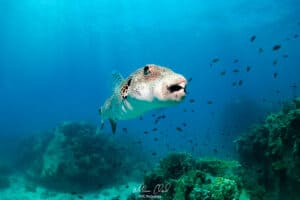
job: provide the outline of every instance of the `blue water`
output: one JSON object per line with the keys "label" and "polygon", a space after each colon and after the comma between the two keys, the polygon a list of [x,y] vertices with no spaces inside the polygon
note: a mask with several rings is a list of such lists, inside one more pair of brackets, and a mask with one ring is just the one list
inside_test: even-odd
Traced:
{"label": "blue water", "polygon": [[[86,120],[98,125],[101,120],[97,110],[111,94],[111,72],[117,70],[125,77],[138,68],[150,63],[167,66],[193,80],[188,84],[188,96],[182,104],[174,107],[147,113],[142,121],[138,119],[119,122],[117,136],[124,135],[122,128],[127,127],[129,136],[144,142],[146,150],[166,153],[169,149],[187,151],[197,155],[216,155],[222,157],[233,157],[233,139],[255,122],[260,122],[267,113],[278,110],[284,102],[299,94],[299,89],[290,86],[295,85],[300,86],[300,63],[299,59],[300,45],[300,21],[300,3],[296,0],[267,0],[263,1],[257,0],[215,1],[193,0],[180,1],[174,0],[122,0],[118,1],[108,0],[97,1],[67,0],[1,0],[0,5],[0,120],[1,136],[7,148],[18,138],[34,132],[53,128],[58,124],[67,120],[73,121]],[[166,119],[154,125],[152,115],[166,114]],[[143,134],[146,129],[150,132],[154,128],[158,128],[159,132],[147,135]],[[231,83],[243,80],[243,85],[234,87]],[[272,47],[277,44],[282,45],[279,50],[273,52]],[[210,65],[213,58],[219,58],[219,62]],[[110,135],[110,128],[108,122],[104,128]],[[193,147],[189,140],[197,141],[198,145]],[[181,127],[183,131],[177,132],[175,127]],[[159,137],[159,142],[153,141],[153,137]],[[256,38],[252,43],[250,39],[254,34]],[[246,73],[247,64],[252,68]],[[231,72],[235,69],[240,69],[238,73]],[[226,74],[222,77],[220,73],[225,70]],[[258,48],[263,48],[263,52],[259,53]],[[284,58],[283,54],[288,54],[288,58]],[[195,103],[190,103],[190,99],[194,99]],[[237,58],[239,63],[232,63]],[[279,76],[274,78],[275,71]],[[272,64],[277,59],[277,65]],[[188,125],[183,127],[182,122]]]}

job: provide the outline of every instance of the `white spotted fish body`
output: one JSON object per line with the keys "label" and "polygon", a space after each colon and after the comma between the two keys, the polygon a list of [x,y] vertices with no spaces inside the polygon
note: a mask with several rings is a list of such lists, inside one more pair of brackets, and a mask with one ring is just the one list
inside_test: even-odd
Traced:
{"label": "white spotted fish body", "polygon": [[148,64],[132,73],[126,80],[120,74],[114,73],[113,76],[115,83],[112,96],[107,99],[104,104],[99,110],[99,112],[102,118],[101,127],[104,125],[104,121],[108,119],[111,123],[113,134],[116,130],[116,122],[119,120],[125,120],[138,117],[148,111],[159,108],[168,107],[180,103],[184,98],[186,94],[186,88],[187,82],[185,77],[175,72],[168,68],[152,64]]}

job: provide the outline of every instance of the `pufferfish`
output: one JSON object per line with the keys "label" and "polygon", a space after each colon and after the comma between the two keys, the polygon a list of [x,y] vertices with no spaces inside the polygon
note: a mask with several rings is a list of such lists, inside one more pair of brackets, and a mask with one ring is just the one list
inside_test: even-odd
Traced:
{"label": "pufferfish", "polygon": [[182,102],[186,94],[187,79],[183,75],[176,73],[169,68],[160,66],[153,64],[148,64],[143,67],[139,68],[125,79],[118,73],[113,73],[113,78],[114,82],[113,93],[105,102],[103,106],[99,109],[99,113],[101,116],[101,128],[103,129],[105,120],[109,120],[112,128],[112,132],[115,133],[116,129],[117,121],[132,119],[143,115],[145,112],[156,109],[172,106]]}

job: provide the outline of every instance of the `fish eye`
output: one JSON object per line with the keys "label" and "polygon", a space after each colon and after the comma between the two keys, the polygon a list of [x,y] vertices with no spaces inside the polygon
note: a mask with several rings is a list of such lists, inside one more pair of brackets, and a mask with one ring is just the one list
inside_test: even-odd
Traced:
{"label": "fish eye", "polygon": [[150,73],[150,71],[149,66],[145,66],[143,70],[144,70],[144,75],[149,75]]}

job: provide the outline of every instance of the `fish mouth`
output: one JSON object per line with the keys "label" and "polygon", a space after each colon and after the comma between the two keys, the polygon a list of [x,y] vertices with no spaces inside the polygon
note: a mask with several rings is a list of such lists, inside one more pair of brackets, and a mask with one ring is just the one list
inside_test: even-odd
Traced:
{"label": "fish mouth", "polygon": [[179,83],[173,84],[167,87],[168,91],[171,93],[173,93],[178,92],[183,90],[184,94],[186,93],[186,81],[182,81]]}

